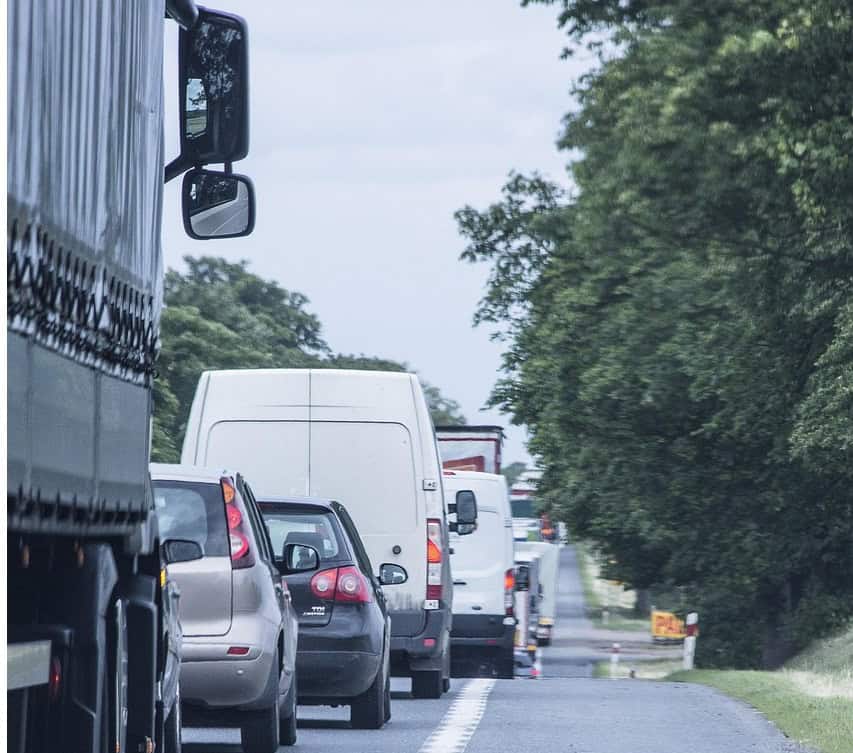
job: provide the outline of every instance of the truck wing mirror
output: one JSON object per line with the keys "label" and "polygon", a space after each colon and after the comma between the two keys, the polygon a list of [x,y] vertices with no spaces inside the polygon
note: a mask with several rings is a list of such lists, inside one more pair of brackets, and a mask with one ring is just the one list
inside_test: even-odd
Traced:
{"label": "truck wing mirror", "polygon": [[241,237],[252,233],[255,220],[255,197],[252,182],[246,176],[199,169],[188,171],[184,177],[182,189],[182,211],[185,230],[190,237],[200,240]]}
{"label": "truck wing mirror", "polygon": [[179,73],[180,155],[166,167],[165,178],[167,182],[194,166],[209,164],[229,164],[247,157],[249,146],[248,56],[247,24],[240,16],[198,7],[198,18],[190,29],[181,28],[179,38]]}

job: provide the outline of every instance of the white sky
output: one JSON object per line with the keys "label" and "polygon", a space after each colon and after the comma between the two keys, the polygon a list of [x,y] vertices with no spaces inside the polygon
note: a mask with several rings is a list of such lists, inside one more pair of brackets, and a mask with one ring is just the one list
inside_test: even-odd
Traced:
{"label": "white sky", "polygon": [[[474,309],[483,292],[488,269],[457,261],[464,244],[451,215],[467,203],[481,208],[496,200],[509,170],[538,171],[564,182],[566,157],[554,148],[562,116],[571,108],[570,85],[587,67],[586,57],[565,61],[558,59],[566,38],[556,28],[556,7],[520,7],[517,0],[446,0],[425,4],[383,1],[288,3],[265,0],[223,0],[215,6],[244,16],[249,24],[251,121],[250,156],[234,169],[253,177],[258,206],[255,232],[246,239],[199,242],[185,236],[180,219],[180,179],[167,184],[164,209],[165,265],[178,268],[183,254],[249,258],[254,272],[310,297],[309,309],[321,319],[325,339],[334,351],[378,356],[406,362],[448,396],[459,401],[469,422],[505,425],[508,435],[503,461],[526,460],[525,432],[495,411],[481,411],[498,374],[501,346],[490,341],[488,329],[470,327]],[[177,153],[176,93],[168,88],[167,160]],[[176,27],[167,24],[166,81],[177,80]]]}

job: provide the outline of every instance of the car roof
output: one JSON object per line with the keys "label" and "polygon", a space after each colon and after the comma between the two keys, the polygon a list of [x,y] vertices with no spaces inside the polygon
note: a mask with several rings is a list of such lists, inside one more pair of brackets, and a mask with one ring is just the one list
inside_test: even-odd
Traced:
{"label": "car roof", "polygon": [[286,506],[291,507],[322,508],[329,511],[335,512],[333,505],[335,501],[327,498],[298,496],[287,496],[255,495],[259,504],[269,504]]}
{"label": "car roof", "polygon": [[238,476],[236,472],[221,468],[198,466],[187,464],[150,463],[149,468],[152,480],[172,480],[201,482],[218,484],[223,476],[234,478]]}

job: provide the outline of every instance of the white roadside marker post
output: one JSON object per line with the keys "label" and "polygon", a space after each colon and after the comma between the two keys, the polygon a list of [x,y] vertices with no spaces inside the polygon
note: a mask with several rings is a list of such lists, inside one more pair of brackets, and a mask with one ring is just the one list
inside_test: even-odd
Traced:
{"label": "white roadside marker post", "polygon": [[698,627],[698,613],[692,612],[687,615],[685,624],[686,626],[686,634],[683,646],[683,668],[686,670],[692,670],[694,666],[694,661]]}
{"label": "white roadside marker post", "polygon": [[620,645],[619,643],[613,643],[611,651],[610,672],[611,677],[615,677],[617,672],[619,659]]}

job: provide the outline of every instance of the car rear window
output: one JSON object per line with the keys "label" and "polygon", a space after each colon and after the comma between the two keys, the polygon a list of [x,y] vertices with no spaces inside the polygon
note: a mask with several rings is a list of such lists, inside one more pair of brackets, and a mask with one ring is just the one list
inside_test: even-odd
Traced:
{"label": "car rear window", "polygon": [[161,541],[169,539],[183,539],[193,541],[200,545],[205,556],[230,556],[230,550],[222,491],[219,484],[212,483],[159,480],[152,483]]}
{"label": "car rear window", "polygon": [[274,552],[277,558],[281,557],[284,545],[288,543],[302,544],[314,547],[318,552],[322,562],[337,560],[346,556],[346,551],[332,513],[304,512],[280,509],[276,506],[261,502],[259,505],[268,529]]}

